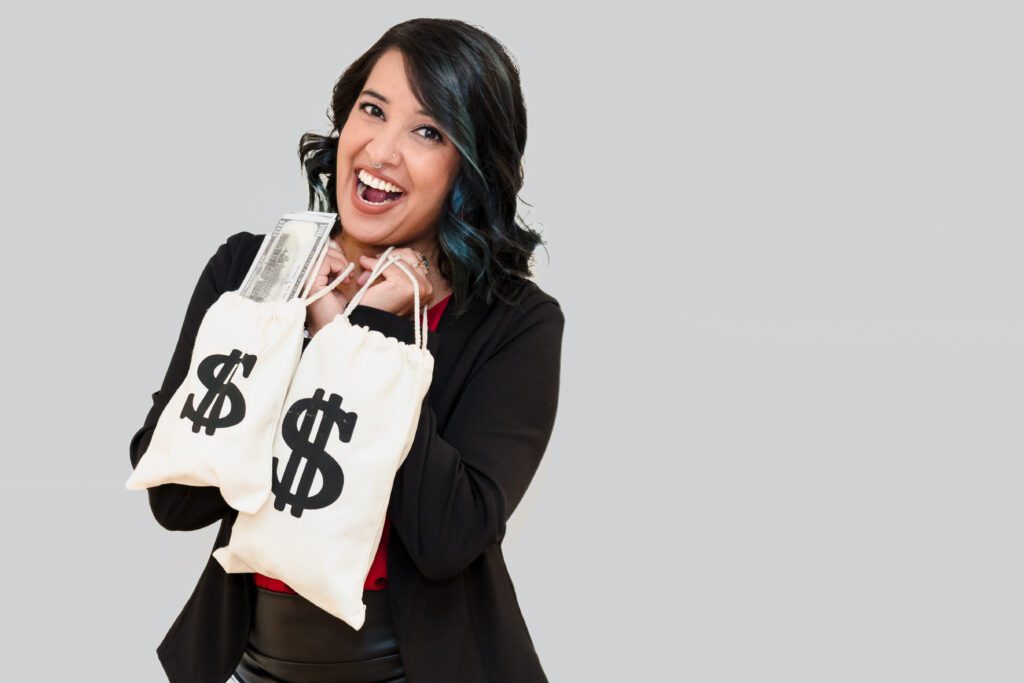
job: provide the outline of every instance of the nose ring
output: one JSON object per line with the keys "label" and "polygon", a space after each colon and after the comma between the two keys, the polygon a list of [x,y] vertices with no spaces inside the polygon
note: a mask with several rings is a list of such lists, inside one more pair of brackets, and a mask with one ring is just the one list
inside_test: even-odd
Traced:
{"label": "nose ring", "polygon": [[[374,168],[378,169],[382,168],[382,164],[381,164],[375,162],[371,162]],[[392,152],[392,158],[396,156],[396,154]]]}

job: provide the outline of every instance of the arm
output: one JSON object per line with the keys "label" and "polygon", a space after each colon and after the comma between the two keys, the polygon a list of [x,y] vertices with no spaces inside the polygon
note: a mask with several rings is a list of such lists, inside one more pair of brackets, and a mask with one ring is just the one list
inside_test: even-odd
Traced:
{"label": "arm", "polygon": [[388,511],[389,520],[423,576],[439,581],[458,574],[490,545],[503,540],[507,521],[524,495],[538,467],[553,430],[557,407],[564,315],[556,301],[546,301],[530,309],[507,340],[469,380],[442,438],[438,431],[437,416],[427,402],[423,403],[415,438],[404,463],[397,472]]}
{"label": "arm", "polygon": [[[232,257],[231,238],[212,256],[200,276],[187,309],[178,340],[160,390],[152,394],[153,404],[146,417],[142,426],[133,436],[130,443],[130,461],[134,469],[148,448],[156,425],[165,407],[186,376],[189,369],[195,338],[206,311],[224,291]],[[159,524],[169,530],[194,530],[202,528],[220,519],[231,510],[217,487],[198,487],[172,483],[147,488],[151,510]]]}

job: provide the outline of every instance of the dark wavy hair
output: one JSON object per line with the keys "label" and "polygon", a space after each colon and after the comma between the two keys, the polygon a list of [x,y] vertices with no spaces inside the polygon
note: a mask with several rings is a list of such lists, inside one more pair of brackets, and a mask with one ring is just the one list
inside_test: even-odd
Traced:
{"label": "dark wavy hair", "polygon": [[[501,43],[483,30],[457,19],[417,18],[393,26],[367,51],[346,69],[335,85],[328,116],[334,128],[327,136],[308,131],[301,138],[298,149],[301,166],[309,185],[309,210],[337,212],[335,171],[339,135],[375,63],[384,52],[395,47],[403,53],[406,73],[414,94],[461,154],[459,173],[445,202],[438,225],[439,255],[436,266],[452,286],[454,307],[459,315],[479,300],[490,305],[496,297],[511,304],[519,281],[530,277],[533,253],[538,245],[546,244],[539,233],[522,222],[517,210],[518,194],[524,182],[523,156],[527,137],[526,112],[517,63]],[[332,238],[343,228],[336,221]]]}

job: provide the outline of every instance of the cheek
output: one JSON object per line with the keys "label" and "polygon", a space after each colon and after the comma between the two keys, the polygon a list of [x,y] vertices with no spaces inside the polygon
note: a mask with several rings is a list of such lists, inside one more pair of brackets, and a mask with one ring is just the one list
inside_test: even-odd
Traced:
{"label": "cheek", "polygon": [[422,196],[431,204],[438,204],[442,202],[451,190],[453,179],[450,169],[446,165],[437,163],[431,163],[423,166],[416,176],[419,180],[416,186]]}
{"label": "cheek", "polygon": [[337,150],[337,155],[336,166],[348,163],[351,156],[350,144],[346,141],[350,139],[343,135],[339,139]]}
{"label": "cheek", "polygon": [[358,127],[350,121],[343,128],[339,133],[337,150],[339,161],[343,159],[350,158],[360,144],[360,136],[358,132]]}

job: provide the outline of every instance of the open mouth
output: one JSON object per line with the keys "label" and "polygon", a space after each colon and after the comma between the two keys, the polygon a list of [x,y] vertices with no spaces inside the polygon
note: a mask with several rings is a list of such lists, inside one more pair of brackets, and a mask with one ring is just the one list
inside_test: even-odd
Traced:
{"label": "open mouth", "polygon": [[355,183],[356,183],[355,192],[359,199],[367,205],[377,207],[387,206],[396,202],[406,194],[402,192],[391,192],[375,188],[365,184],[359,178],[359,170],[354,171]]}

